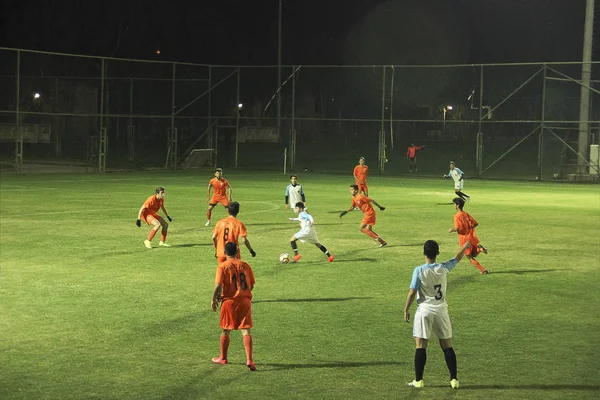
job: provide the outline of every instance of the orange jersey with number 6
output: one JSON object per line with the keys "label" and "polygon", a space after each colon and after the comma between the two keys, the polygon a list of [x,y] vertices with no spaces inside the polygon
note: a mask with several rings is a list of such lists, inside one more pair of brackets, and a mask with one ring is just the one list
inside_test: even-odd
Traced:
{"label": "orange jersey with number 6", "polygon": [[213,241],[216,237],[216,254],[218,258],[226,257],[224,247],[227,242],[232,242],[236,244],[237,248],[237,253],[236,258],[240,259],[239,237],[247,237],[247,231],[245,225],[238,219],[232,216],[228,216],[217,223],[213,231]]}

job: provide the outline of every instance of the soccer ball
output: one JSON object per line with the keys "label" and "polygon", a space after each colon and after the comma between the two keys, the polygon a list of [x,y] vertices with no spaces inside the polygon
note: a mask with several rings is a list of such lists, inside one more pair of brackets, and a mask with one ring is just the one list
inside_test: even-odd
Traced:
{"label": "soccer ball", "polygon": [[559,174],[558,173],[554,173],[554,175],[553,175],[555,179],[558,179],[559,178]]}
{"label": "soccer ball", "polygon": [[290,262],[290,255],[287,253],[282,253],[279,258],[280,262],[286,264]]}

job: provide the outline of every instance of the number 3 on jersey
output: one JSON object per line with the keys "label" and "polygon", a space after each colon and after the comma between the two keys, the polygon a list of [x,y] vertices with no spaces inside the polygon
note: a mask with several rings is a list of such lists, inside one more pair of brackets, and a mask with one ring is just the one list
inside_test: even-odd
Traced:
{"label": "number 3 on jersey", "polygon": [[438,284],[433,286],[436,291],[436,294],[435,299],[437,300],[441,300],[443,298],[443,294],[441,290],[442,285]]}

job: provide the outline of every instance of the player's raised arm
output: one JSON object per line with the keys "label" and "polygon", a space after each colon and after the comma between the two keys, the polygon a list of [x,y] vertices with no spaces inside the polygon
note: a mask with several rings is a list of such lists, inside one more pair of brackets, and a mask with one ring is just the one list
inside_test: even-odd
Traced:
{"label": "player's raised arm", "polygon": [[471,248],[471,246],[470,242],[467,241],[458,252],[455,256],[454,258],[456,259],[457,263],[461,260],[465,253],[466,249]]}

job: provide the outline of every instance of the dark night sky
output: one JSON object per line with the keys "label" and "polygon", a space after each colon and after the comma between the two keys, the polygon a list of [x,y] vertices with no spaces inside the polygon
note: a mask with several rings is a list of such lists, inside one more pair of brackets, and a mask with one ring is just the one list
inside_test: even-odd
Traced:
{"label": "dark night sky", "polygon": [[[115,1],[55,0],[3,0],[0,24],[0,46],[118,57],[183,61],[211,64],[277,64],[277,14],[278,0]],[[392,35],[399,24],[411,22],[426,29],[429,16],[436,16],[452,23],[445,27],[448,36],[467,44],[468,52],[456,61],[463,63],[551,61],[580,61],[582,52],[585,0],[445,0],[442,8],[440,0],[395,0],[398,12],[385,20],[377,29],[377,35]],[[374,27],[364,25],[365,17],[386,2],[374,0],[283,0],[283,64],[342,64],[347,63],[376,64],[382,60],[386,63],[401,63],[391,54],[388,58],[356,55],[349,61],[345,55],[355,47],[347,38]],[[398,42],[399,48],[424,33],[412,28]],[[422,13],[413,15],[408,11],[417,5]],[[595,43],[594,59],[598,59],[600,44]],[[423,63],[417,54],[410,63]],[[162,51],[158,57],[154,52],[158,47]],[[453,31],[460,27],[460,35]]]}

